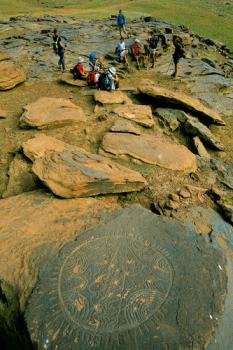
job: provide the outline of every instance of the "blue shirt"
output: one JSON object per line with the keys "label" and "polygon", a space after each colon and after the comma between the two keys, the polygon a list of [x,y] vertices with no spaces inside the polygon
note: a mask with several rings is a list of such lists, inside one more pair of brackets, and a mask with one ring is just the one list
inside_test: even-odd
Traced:
{"label": "blue shirt", "polygon": [[124,25],[125,23],[125,16],[123,14],[119,14],[117,18],[117,24],[120,25]]}

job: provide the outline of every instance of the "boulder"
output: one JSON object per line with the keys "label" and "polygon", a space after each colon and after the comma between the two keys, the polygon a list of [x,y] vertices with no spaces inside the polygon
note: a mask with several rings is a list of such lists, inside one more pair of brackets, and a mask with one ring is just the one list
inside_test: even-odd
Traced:
{"label": "boulder", "polygon": [[136,191],[143,189],[147,184],[146,180],[137,172],[117,164],[104,157],[87,152],[83,149],[70,145],[44,135],[45,136],[36,137],[23,144],[23,148],[26,155],[30,157],[34,162],[32,168],[33,171],[39,178],[47,186],[57,195],[65,198],[94,196],[99,194],[116,193]]}
{"label": "boulder", "polygon": [[155,110],[155,114],[158,115],[160,123],[163,125],[161,126],[167,126],[169,127],[171,131],[175,131],[180,125],[180,121],[183,121],[184,117],[184,112],[179,110],[166,108],[158,108]]}
{"label": "boulder", "polygon": [[154,122],[151,107],[146,105],[127,104],[125,105],[116,107],[113,111],[117,116],[131,120],[141,125],[146,127],[150,127],[154,126]]}
{"label": "boulder", "polygon": [[17,154],[14,158],[10,165],[10,167],[8,173],[9,179],[6,190],[2,195],[3,198],[16,195],[25,192],[31,191],[36,189],[37,185],[37,181],[36,176],[32,173],[31,168],[31,164],[25,160],[23,156],[21,154]]}
{"label": "boulder", "polygon": [[207,107],[197,99],[190,96],[181,92],[173,91],[165,88],[154,86],[145,85],[139,87],[139,91],[143,94],[151,97],[164,103],[164,102],[178,106],[188,111],[196,113],[204,121],[211,122],[220,125],[226,125],[219,114],[213,110]]}
{"label": "boulder", "polygon": [[86,117],[84,112],[82,108],[72,103],[69,99],[57,98],[41,97],[37,101],[27,105],[24,107],[24,111],[20,119],[20,127],[34,127],[40,129],[52,127],[57,127],[77,123],[81,124],[86,121]]}
{"label": "boulder", "polygon": [[223,151],[225,147],[224,146],[212,133],[205,125],[200,122],[196,118],[189,116],[188,117],[184,125],[185,129],[185,131],[189,134],[196,136],[197,135],[203,140],[210,145],[216,149],[219,150]]}
{"label": "boulder", "polygon": [[100,103],[103,104],[121,104],[125,103],[129,104],[133,102],[128,98],[128,97],[126,94],[121,91],[117,90],[109,91],[103,91],[99,90],[95,92],[94,97],[95,101]]}
{"label": "boulder", "polygon": [[141,133],[139,129],[135,127],[134,126],[132,123],[126,120],[120,119],[122,120],[117,119],[114,123],[113,125],[110,129],[111,132],[132,133],[130,134],[140,135]]}
{"label": "boulder", "polygon": [[154,164],[168,169],[185,171],[189,172],[196,170],[196,160],[195,155],[188,150],[185,146],[174,144],[163,139],[150,135],[144,135],[136,136],[131,134],[113,133],[106,133],[101,144],[104,151],[118,156],[123,155],[128,155],[149,164]]}
{"label": "boulder", "polygon": [[78,79],[74,79],[72,74],[70,73],[63,73],[60,78],[60,81],[69,85],[80,87],[84,87],[87,86],[87,81],[85,80]]}
{"label": "boulder", "polygon": [[205,349],[213,336],[223,313],[227,290],[227,263],[224,252],[214,245],[210,245],[203,236],[198,236],[195,231],[175,220],[160,217],[139,206],[131,206],[113,213],[107,221],[87,231],[52,254],[50,260],[40,275],[38,283],[30,299],[25,315],[28,328],[33,342],[41,349],[47,338],[49,347],[73,350],[90,349],[97,350],[190,349],[190,339],[196,349]]}
{"label": "boulder", "polygon": [[25,81],[26,79],[26,74],[22,67],[13,62],[4,61],[0,61],[0,90],[8,90],[13,88],[17,85]]}
{"label": "boulder", "polygon": [[113,198],[108,197],[108,202],[103,198],[96,199],[92,198],[62,200],[42,191],[35,191],[26,193],[0,200],[0,238],[1,242],[0,247],[0,275],[2,279],[15,286],[18,291],[22,308],[24,307],[25,303],[33,288],[36,281],[39,268],[43,265],[45,258],[49,257],[55,246],[60,246],[64,243],[77,236],[86,225],[90,225],[92,221],[97,219],[99,214],[102,210],[110,209],[118,206]]}

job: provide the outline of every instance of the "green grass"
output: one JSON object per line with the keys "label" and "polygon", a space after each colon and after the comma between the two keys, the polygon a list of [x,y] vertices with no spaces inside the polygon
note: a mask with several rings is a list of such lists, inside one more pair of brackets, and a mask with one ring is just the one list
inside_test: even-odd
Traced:
{"label": "green grass", "polygon": [[[42,0],[50,6],[47,7],[38,0],[0,0],[0,16],[3,18],[18,14],[31,14],[38,15],[44,13],[70,15],[72,14],[87,18],[102,18],[117,13],[121,7],[128,18],[144,15],[151,15],[159,19],[178,24],[183,24],[189,27],[195,32],[201,35],[217,40],[226,44],[233,50],[233,37],[232,33],[233,11],[233,0],[144,0],[118,1],[114,0],[110,1],[104,0],[88,0],[84,1],[76,0]],[[54,6],[65,5],[64,9],[55,9]]]}

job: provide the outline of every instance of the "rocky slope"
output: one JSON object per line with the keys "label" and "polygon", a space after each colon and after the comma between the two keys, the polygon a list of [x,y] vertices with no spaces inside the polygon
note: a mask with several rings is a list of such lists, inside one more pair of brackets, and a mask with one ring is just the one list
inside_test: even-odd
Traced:
{"label": "rocky slope", "polygon": [[[128,21],[129,37],[126,41],[129,46],[136,37],[145,44],[149,30],[159,29],[166,35],[168,50],[164,51],[159,47],[161,54],[154,69],[147,68],[137,71],[133,61],[128,68],[117,61],[114,50],[119,37],[114,18],[103,20],[85,20],[74,17],[54,17],[45,15],[39,18],[21,16],[11,18],[9,22],[0,22],[0,197],[0,279],[4,281],[0,298],[0,315],[6,321],[9,312],[4,297],[10,288],[18,306],[13,309],[13,314],[26,311],[28,328],[35,347],[41,348],[59,344],[72,349],[107,349],[109,343],[115,349],[153,348],[156,342],[156,349],[201,349],[216,350],[220,348],[231,350],[233,313],[229,307],[232,303],[233,232],[231,225],[233,221],[233,143],[232,134],[233,88],[232,77],[233,55],[228,48],[209,39],[199,37],[183,26],[176,26],[147,17]],[[114,64],[121,78],[120,90],[113,93],[91,90],[85,83],[77,84],[67,72],[63,74],[56,69],[57,59],[51,48],[51,32],[56,25],[66,40],[66,62],[68,69],[73,66],[80,55],[87,61],[88,54],[93,51],[100,55],[106,67]],[[173,69],[171,62],[173,33],[179,33],[186,45],[186,59],[181,60],[177,79],[170,78]],[[73,265],[73,250],[80,252],[81,260]],[[61,291],[54,296],[56,304],[45,297],[47,293],[53,295],[55,289]],[[46,313],[46,319],[53,315],[40,334],[41,324]],[[27,332],[22,329],[22,339],[15,337],[15,343],[21,344]],[[8,323],[19,333],[14,316]],[[69,332],[71,341],[67,344],[64,335]],[[108,310],[115,316],[106,321]],[[150,211],[130,205],[137,203]],[[138,338],[139,331],[148,336]],[[35,311],[38,307],[41,311],[36,318]],[[180,255],[174,247],[178,243]],[[66,280],[71,272],[71,283]],[[1,332],[10,333],[8,327]],[[156,272],[157,283],[152,272]],[[144,282],[145,272],[149,275]]]}

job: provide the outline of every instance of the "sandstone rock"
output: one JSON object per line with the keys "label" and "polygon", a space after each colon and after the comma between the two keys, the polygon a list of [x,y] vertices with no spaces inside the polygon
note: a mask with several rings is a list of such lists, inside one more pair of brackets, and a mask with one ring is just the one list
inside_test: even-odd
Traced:
{"label": "sandstone rock", "polygon": [[191,196],[190,192],[183,190],[182,189],[179,193],[179,195],[183,198],[190,198]]}
{"label": "sandstone rock", "polygon": [[0,108],[0,119],[3,119],[7,117],[7,112],[4,110]]}
{"label": "sandstone rock", "polygon": [[159,116],[160,122],[162,125],[163,126],[167,126],[172,130],[170,131],[175,131],[180,125],[180,123],[178,119],[180,114],[182,116],[183,116],[182,113],[184,113],[184,112],[177,110],[161,108],[157,108],[155,112]]}
{"label": "sandstone rock", "polygon": [[7,60],[11,58],[11,56],[6,53],[0,52],[0,61],[2,61]]}
{"label": "sandstone rock", "polygon": [[170,195],[169,193],[169,198],[173,201],[179,203],[180,201],[179,195],[178,195],[175,193],[171,193]]}
{"label": "sandstone rock", "polygon": [[[23,144],[24,153],[35,160],[32,169],[35,174],[57,195],[65,198],[94,196],[99,194],[114,193],[137,191],[143,189],[147,183],[145,179],[137,172],[117,164],[104,157],[86,152],[85,150],[62,142],[47,136],[41,136],[30,140]],[[38,149],[40,155],[38,158]]]}
{"label": "sandstone rock", "polygon": [[36,189],[37,185],[37,181],[36,176],[32,173],[31,169],[31,165],[24,159],[22,155],[18,154],[17,154],[12,162],[11,161],[10,168],[8,173],[9,179],[6,190],[2,195],[2,197],[5,198],[19,194],[23,192],[26,192],[31,191]]}
{"label": "sandstone rock", "polygon": [[221,151],[225,148],[223,144],[218,140],[206,126],[201,123],[195,118],[188,116],[188,117],[184,125],[185,129],[185,130],[188,134],[195,135],[195,136],[198,135],[201,139],[205,141],[216,149]]}
{"label": "sandstone rock", "polygon": [[199,156],[202,157],[209,159],[210,157],[209,153],[208,153],[198,136],[196,136],[192,139],[194,140],[194,144],[197,150]]}
{"label": "sandstone rock", "polygon": [[25,81],[26,79],[26,74],[24,70],[19,66],[15,63],[6,61],[1,61],[0,64],[0,90],[8,90],[13,88],[17,85]]}
{"label": "sandstone rock", "polygon": [[72,103],[70,100],[61,98],[54,98],[42,97],[36,101],[24,107],[24,112],[20,118],[20,125],[23,127],[34,127],[40,129],[51,127],[57,127],[75,123],[82,123],[86,121],[86,117],[84,112],[82,108]]}
{"label": "sandstone rock", "polygon": [[[227,264],[224,253],[214,245],[210,245],[202,236],[198,236],[187,226],[181,224],[176,221],[155,215],[139,206],[133,206],[114,212],[108,221],[86,232],[67,244],[58,252],[53,252],[50,260],[42,273],[30,299],[25,315],[31,339],[42,349],[45,339],[49,339],[49,346],[53,349],[60,348],[74,350],[89,349],[89,343],[93,344],[93,350],[136,350],[135,343],[139,350],[169,349],[188,349],[191,338],[197,350],[205,348],[213,336],[223,312],[227,291]],[[70,332],[68,337],[64,330]],[[81,338],[81,344],[76,340]]]}
{"label": "sandstone rock", "polygon": [[125,105],[116,107],[113,111],[117,116],[131,120],[141,125],[146,127],[150,127],[154,126],[154,122],[151,107],[146,105],[141,105],[131,104],[129,105]]}
{"label": "sandstone rock", "polygon": [[133,102],[128,98],[128,96],[121,91],[117,90],[111,91],[103,91],[99,90],[95,92],[94,97],[95,101],[100,103],[103,104],[121,104],[125,103],[129,104]]}
{"label": "sandstone rock", "polygon": [[73,75],[70,73],[63,73],[60,78],[60,81],[69,85],[80,87],[84,87],[87,86],[87,81],[85,80],[77,79],[73,79]]}
{"label": "sandstone rock", "polygon": [[163,102],[167,102],[185,109],[191,112],[198,113],[199,117],[206,121],[210,121],[213,123],[221,125],[226,125],[219,114],[213,110],[207,107],[197,99],[194,98],[181,92],[172,91],[165,88],[154,86],[150,86],[146,85],[139,87],[139,90],[142,94],[147,95]]}
{"label": "sandstone rock", "polygon": [[137,135],[140,135],[141,133],[139,129],[135,127],[134,126],[131,122],[125,120],[121,120],[117,119],[114,123],[112,127],[111,126],[110,131],[114,132],[129,133]]}
{"label": "sandstone rock", "polygon": [[108,197],[108,202],[104,199],[95,199],[91,198],[81,199],[71,199],[65,200],[59,199],[42,191],[35,191],[0,200],[0,238],[1,242],[0,247],[0,277],[18,288],[21,305],[23,307],[35,284],[39,268],[43,265],[45,259],[49,257],[55,246],[60,246],[69,240],[77,236],[84,227],[94,222],[102,210],[110,209],[118,206],[113,198]]}
{"label": "sandstone rock", "polygon": [[104,151],[114,154],[118,156],[124,154],[128,155],[134,158],[139,159],[146,163],[158,165],[167,169],[187,171],[194,171],[196,168],[196,160],[194,154],[189,151],[185,146],[173,144],[160,138],[150,135],[143,135],[137,136],[129,134],[113,133],[106,133],[101,144]]}

